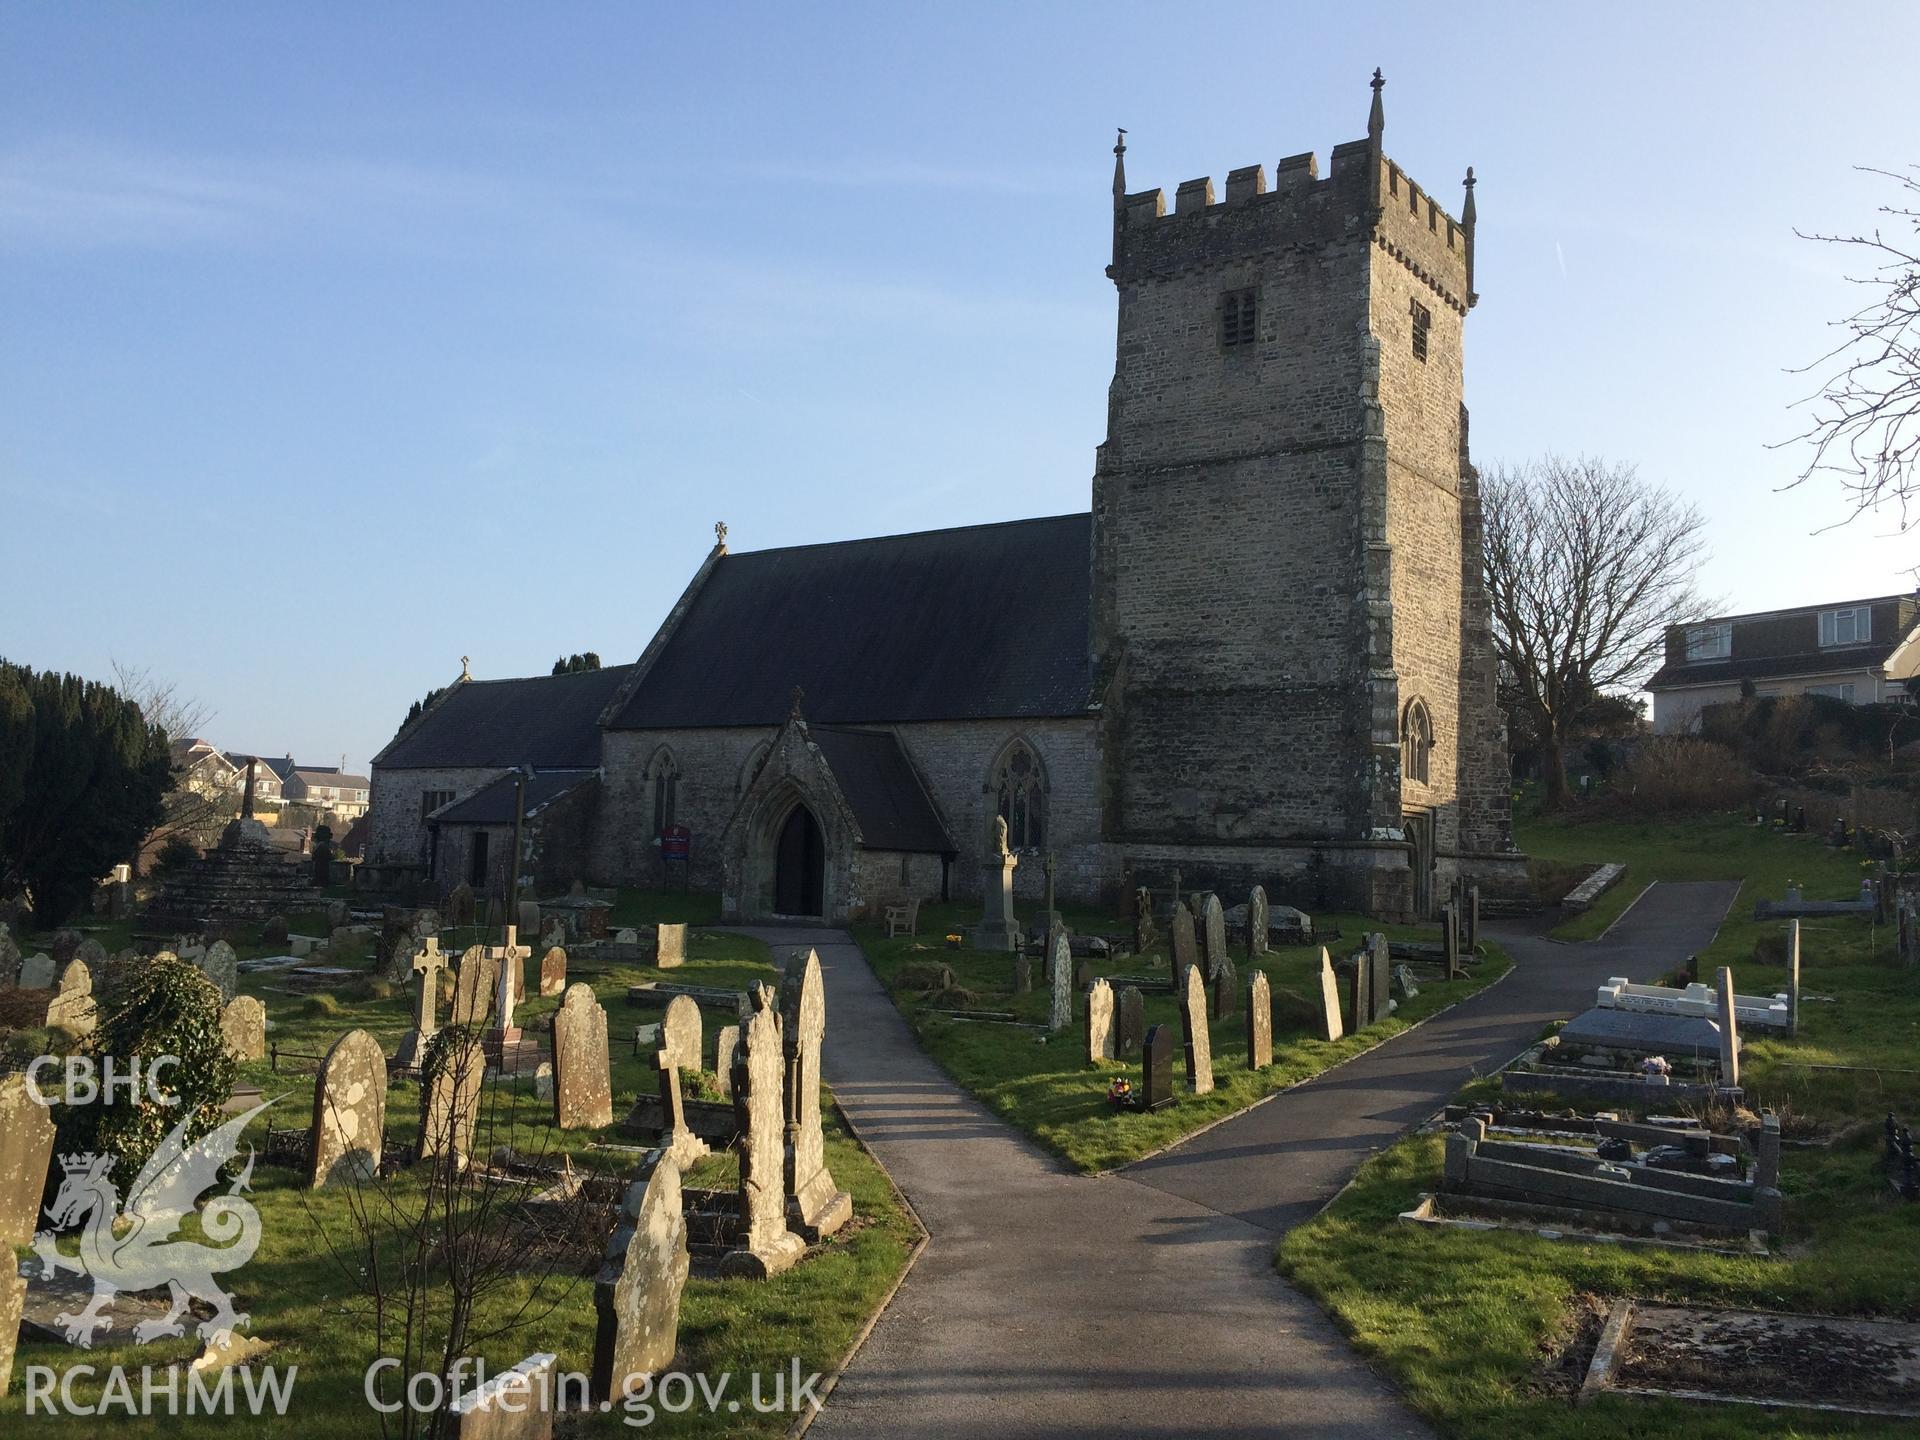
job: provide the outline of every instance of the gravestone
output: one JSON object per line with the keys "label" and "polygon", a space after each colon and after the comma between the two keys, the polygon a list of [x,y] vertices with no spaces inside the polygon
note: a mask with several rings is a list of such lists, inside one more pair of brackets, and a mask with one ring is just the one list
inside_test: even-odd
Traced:
{"label": "gravestone", "polygon": [[227,1003],[222,1011],[220,1025],[227,1052],[237,1061],[245,1062],[259,1060],[266,1056],[266,1012],[264,1004],[255,997],[240,994]]}
{"label": "gravestone", "polygon": [[439,996],[440,977],[445,968],[445,958],[440,952],[437,937],[429,937],[422,948],[409,961],[409,973],[417,977],[414,1004],[413,1027],[403,1039],[395,1058],[400,1067],[416,1066],[424,1055],[426,1044],[437,1031],[436,1007]]}
{"label": "gravestone", "polygon": [[656,951],[655,964],[657,968],[677,968],[685,963],[686,954],[687,926],[683,923],[673,924],[661,924],[657,926]]}
{"label": "gravestone", "polygon": [[1137,987],[1129,985],[1121,989],[1116,1001],[1115,1038],[1115,1058],[1129,1058],[1139,1053],[1144,1037],[1144,1002],[1142,993]]}
{"label": "gravestone", "polygon": [[1464,915],[1464,926],[1463,947],[1468,954],[1476,954],[1479,940],[1481,899],[1480,888],[1477,884],[1467,887]]}
{"label": "gravestone", "polygon": [[385,1058],[377,1041],[364,1029],[346,1032],[330,1049],[317,1076],[312,1126],[309,1183],[311,1189],[375,1178],[381,1161],[386,1101],[387,1073]]}
{"label": "gravestone", "polygon": [[1391,993],[1391,953],[1389,943],[1383,933],[1375,932],[1367,937],[1366,960],[1370,971],[1368,991],[1371,1007],[1371,1024],[1386,1019],[1394,1009]]}
{"label": "gravestone", "polygon": [[1217,895],[1209,892],[1201,903],[1198,928],[1209,983],[1217,980],[1221,974],[1231,972],[1232,962],[1228,949],[1224,911]]}
{"label": "gravestone", "polygon": [[0,1393],[4,1393],[10,1380],[28,1287],[26,1277],[18,1273],[16,1265],[0,1266]]}
{"label": "gravestone", "polygon": [[624,946],[631,946],[640,944],[640,937],[637,929],[629,927],[619,929],[614,936],[614,944]]}
{"label": "gravestone", "polygon": [[451,1440],[553,1440],[555,1413],[566,1394],[566,1380],[556,1374],[557,1354],[540,1351],[468,1388],[453,1391],[446,1407],[450,1425],[443,1433]]}
{"label": "gravestone", "polygon": [[697,1004],[690,996],[678,995],[670,999],[660,1023],[659,1055],[677,1069],[696,1070],[701,1069],[704,1050],[703,1020]]}
{"label": "gravestone", "polygon": [[21,989],[48,989],[52,987],[57,972],[53,959],[44,952],[38,952],[23,959],[19,966],[17,984]]}
{"label": "gravestone", "polygon": [[741,1048],[734,1065],[734,1100],[740,1157],[736,1245],[720,1259],[721,1274],[764,1279],[790,1268],[805,1251],[805,1241],[787,1228],[785,1196],[784,1078],[785,1074],[782,1029],[771,987],[761,984],[752,990],[752,1014],[742,1027]]}
{"label": "gravestone", "polygon": [[1716,973],[1719,1004],[1718,1024],[1720,1083],[1722,1087],[1732,1088],[1740,1086],[1738,1057],[1737,1016],[1731,967],[1721,966]]}
{"label": "gravestone", "polygon": [[1188,970],[1186,976],[1185,1003],[1182,1008],[1183,1048],[1188,1088],[1196,1094],[1210,1093],[1214,1085],[1208,1024],[1206,996],[1199,969],[1196,965]]}
{"label": "gravestone", "polygon": [[1265,972],[1256,968],[1252,971],[1248,986],[1246,1031],[1247,1035],[1247,1066],[1257,1072],[1272,1064],[1272,1009],[1270,985]]}
{"label": "gravestone", "polygon": [[718,1082],[718,1087],[723,1098],[732,1098],[732,1071],[741,1029],[737,1024],[723,1027],[717,1032],[715,1047],[715,1072]]}
{"label": "gravestone", "polygon": [[[74,958],[86,965],[91,973],[108,960],[108,953],[99,940],[91,936],[86,936],[75,950]],[[228,955],[232,955],[231,947],[228,947]]]}
{"label": "gravestone", "polygon": [[605,1127],[612,1122],[607,1014],[589,984],[580,981],[568,987],[551,1021],[554,1074],[553,1101],[555,1126],[561,1130]]}
{"label": "gravestone", "polygon": [[1151,890],[1140,886],[1134,892],[1133,939],[1133,953],[1138,956],[1147,952],[1159,938],[1153,918],[1153,899]]}
{"label": "gravestone", "polygon": [[1023,995],[1031,993],[1032,987],[1031,964],[1030,958],[1022,950],[1014,950],[1012,962],[1012,975],[1013,995]]}
{"label": "gravestone", "polygon": [[48,1005],[45,1021],[46,1026],[62,1028],[78,1038],[93,1034],[97,1020],[97,1009],[92,996],[92,975],[83,962],[76,958],[69,961],[59,978],[55,993]]}
{"label": "gravestone", "polygon": [[619,1401],[670,1365],[677,1350],[677,1330],[681,1296],[690,1268],[679,1164],[662,1150],[646,1154],[628,1187],[595,1284],[596,1331],[589,1393],[597,1400]]}
{"label": "gravestone", "polygon": [[1187,968],[1198,963],[1199,957],[1193,917],[1184,905],[1176,905],[1170,925],[1171,971],[1177,981]]}
{"label": "gravestone", "polygon": [[1172,1088],[1172,1051],[1175,1043],[1171,1032],[1166,1025],[1155,1025],[1147,1030],[1142,1045],[1143,1077],[1137,1103],[1139,1110],[1154,1111],[1172,1104],[1175,1099]]}
{"label": "gravestone", "polygon": [[485,949],[478,945],[468,947],[461,955],[457,971],[449,1023],[458,1026],[479,1026],[491,1015],[493,998],[498,982],[498,961],[489,957]]}
{"label": "gravestone", "polygon": [[539,939],[543,947],[550,948],[563,946],[568,937],[565,921],[558,916],[546,918],[541,929]]}
{"label": "gravestone", "polygon": [[1459,979],[1461,954],[1459,914],[1454,903],[1450,902],[1442,906],[1441,921],[1443,962],[1445,980]]}
{"label": "gravestone", "polygon": [[1720,1054],[1721,1034],[1717,1019],[1596,1007],[1573,1017],[1559,1032],[1559,1044],[1564,1048],[1615,1050],[1637,1056],[1660,1056],[1710,1060]]}
{"label": "gravestone", "polygon": [[811,950],[789,958],[784,986],[783,1040],[786,1056],[786,1175],[790,1228],[810,1243],[836,1232],[852,1215],[851,1197],[837,1186],[826,1165],[820,1106],[820,1067],[825,1028],[824,988],[817,953]]}
{"label": "gravestone", "polygon": [[1797,1034],[1801,992],[1801,942],[1800,921],[1796,919],[1789,922],[1788,949],[1788,1033],[1790,1037]]}
{"label": "gravestone", "polygon": [[[24,1071],[16,1071],[0,1076],[0,1247],[29,1244],[37,1231],[43,1190],[49,1172],[56,1129],[49,1107],[36,1101]],[[0,1279],[13,1270],[10,1250],[0,1249],[9,1263],[0,1264]]]}
{"label": "gravestone", "polygon": [[1247,952],[1251,963],[1267,953],[1269,946],[1269,904],[1263,886],[1255,885],[1250,892],[1248,906],[1248,921]]}
{"label": "gravestone", "polygon": [[1225,962],[1210,984],[1212,1018],[1217,1021],[1224,1020],[1232,1013],[1238,998],[1236,993],[1237,979],[1230,957]]}
{"label": "gravestone", "polygon": [[1012,951],[1019,949],[1019,927],[1015,919],[1013,905],[1013,877],[1019,858],[1007,849],[1006,823],[1004,817],[995,816],[994,837],[982,861],[983,912],[981,922],[972,932],[971,941],[973,948],[985,951]]}
{"label": "gravestone", "polygon": [[450,927],[459,928],[470,926],[474,923],[475,911],[475,895],[470,885],[463,882],[449,893],[447,904],[447,920]]}
{"label": "gravestone", "polygon": [[476,1041],[458,1042],[450,1031],[436,1065],[422,1086],[420,1131],[416,1144],[416,1159],[425,1160],[448,1154],[461,1163],[471,1153],[474,1129],[486,1067],[485,1049]]}
{"label": "gravestone", "polygon": [[232,947],[224,940],[216,940],[208,947],[198,966],[219,989],[223,1003],[232,1000],[237,992],[238,976],[236,955]]}
{"label": "gravestone", "polygon": [[6,923],[0,921],[0,988],[17,984],[18,969],[23,956]]}
{"label": "gravestone", "polygon": [[565,950],[557,945],[547,950],[541,961],[538,993],[542,998],[562,994],[566,988],[567,958]]}
{"label": "gravestone", "polygon": [[1051,940],[1048,966],[1051,986],[1048,1026],[1050,1032],[1058,1032],[1072,1023],[1072,1008],[1073,962],[1069,942],[1063,929],[1056,929]]}
{"label": "gravestone", "polygon": [[1363,949],[1355,953],[1353,971],[1350,984],[1349,1029],[1356,1033],[1372,1024],[1373,1004],[1371,991],[1372,967],[1367,951]]}
{"label": "gravestone", "polygon": [[1113,1008],[1114,999],[1111,987],[1105,977],[1094,980],[1087,993],[1087,1016],[1085,1030],[1087,1063],[1094,1064],[1115,1058],[1115,1044]]}
{"label": "gravestone", "polygon": [[531,938],[538,938],[540,930],[540,914],[537,902],[530,900],[517,900],[513,920],[516,931]]}

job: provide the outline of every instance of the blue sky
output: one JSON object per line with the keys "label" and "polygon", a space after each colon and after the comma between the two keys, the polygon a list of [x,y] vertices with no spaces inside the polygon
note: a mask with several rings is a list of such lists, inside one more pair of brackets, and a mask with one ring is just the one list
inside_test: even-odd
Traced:
{"label": "blue sky", "polygon": [[736,550],[1084,509],[1112,363],[1113,290],[1106,279],[1112,127],[1127,126],[1132,189],[1318,151],[1363,134],[1371,68],[1384,67],[1387,152],[1454,208],[1467,164],[1479,175],[1478,305],[1468,325],[1468,399],[1481,463],[1557,449],[1628,460],[1695,499],[1711,519],[1707,588],[1742,610],[1907,589],[1916,555],[1885,520],[1814,536],[1844,511],[1823,483],[1792,491],[1795,376],[1852,301],[1844,257],[1792,231],[1860,229],[1892,191],[1850,167],[1920,162],[1902,58],[1920,52],[1920,10],[1906,6],[685,5],[8,5],[0,18],[0,654],[97,676],[115,659],[154,670],[212,706],[218,743],[364,767],[415,697],[472,662],[481,677],[544,671],[562,651],[632,660],[726,521]]}

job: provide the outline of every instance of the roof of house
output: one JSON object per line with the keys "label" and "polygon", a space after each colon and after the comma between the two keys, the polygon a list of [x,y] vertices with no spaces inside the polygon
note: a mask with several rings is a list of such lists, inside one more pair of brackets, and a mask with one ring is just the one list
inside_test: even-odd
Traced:
{"label": "roof of house", "polygon": [[807,733],[820,750],[860,826],[864,845],[871,849],[947,853],[957,850],[911,763],[892,732],[809,725]]}
{"label": "roof of house", "polygon": [[1733,683],[1746,679],[1758,680],[1775,677],[1791,677],[1876,669],[1884,663],[1903,636],[1886,641],[1876,641],[1869,644],[1737,659],[1698,660],[1683,664],[1665,663],[1644,683],[1646,690]]}
{"label": "roof of house", "polygon": [[1694,624],[1739,623],[1815,614],[1831,610],[1891,605],[1914,598],[1913,592],[1899,594],[1822,602],[1815,604],[1784,607],[1772,610],[1711,616]]}
{"label": "roof of house", "polygon": [[803,710],[810,721],[849,723],[1079,715],[1087,712],[1092,684],[1090,656],[1090,514],[1072,515],[722,556],[641,682],[610,723],[616,730],[777,725],[789,715],[796,686],[804,692]]}
{"label": "roof of house", "polygon": [[308,785],[344,789],[370,789],[370,782],[367,777],[342,773],[338,769],[326,770],[316,770],[298,766],[292,773]]}
{"label": "roof of house", "polygon": [[388,769],[501,767],[528,764],[539,768],[594,768],[600,764],[599,716],[632,672],[631,665],[566,674],[458,683],[375,758],[375,766]]}
{"label": "roof of house", "polygon": [[[437,811],[430,818],[429,823],[439,825],[511,825],[515,819],[515,776],[510,773],[496,779],[469,796]],[[537,772],[526,780],[523,815],[530,817],[556,799],[596,777],[596,771],[575,769]]]}
{"label": "roof of house", "polygon": [[244,771],[249,760],[257,759],[262,767],[269,771],[283,783],[297,769],[314,770],[320,767],[297,766],[290,756],[272,757],[241,752],[225,752],[228,760]]}

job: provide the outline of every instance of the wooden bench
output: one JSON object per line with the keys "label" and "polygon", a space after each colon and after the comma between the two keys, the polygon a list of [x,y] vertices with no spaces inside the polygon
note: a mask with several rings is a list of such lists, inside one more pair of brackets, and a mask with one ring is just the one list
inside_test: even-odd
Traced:
{"label": "wooden bench", "polygon": [[883,910],[888,939],[894,938],[903,930],[910,937],[917,935],[917,918],[921,900],[916,897],[896,902],[889,902]]}

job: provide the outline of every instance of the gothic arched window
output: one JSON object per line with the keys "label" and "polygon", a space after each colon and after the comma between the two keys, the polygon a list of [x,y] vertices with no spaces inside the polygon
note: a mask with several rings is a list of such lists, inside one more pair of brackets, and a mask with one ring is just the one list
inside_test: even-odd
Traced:
{"label": "gothic arched window", "polygon": [[757,776],[771,748],[771,742],[763,739],[754,746],[743,763],[737,779],[736,793],[742,796]]}
{"label": "gothic arched window", "polygon": [[653,804],[653,834],[656,838],[676,822],[678,765],[670,750],[662,746],[655,754],[649,765]]}
{"label": "gothic arched window", "polygon": [[1403,783],[1409,781],[1430,784],[1431,756],[1434,744],[1434,732],[1430,714],[1423,699],[1416,697],[1404,709],[1401,739]]}
{"label": "gothic arched window", "polygon": [[1007,822],[1009,848],[1015,850],[1040,850],[1047,842],[1047,795],[1045,778],[1037,756],[1024,741],[1016,741],[1002,753],[988,786],[994,798],[997,814]]}

